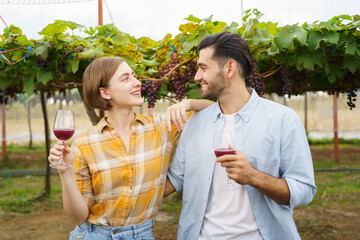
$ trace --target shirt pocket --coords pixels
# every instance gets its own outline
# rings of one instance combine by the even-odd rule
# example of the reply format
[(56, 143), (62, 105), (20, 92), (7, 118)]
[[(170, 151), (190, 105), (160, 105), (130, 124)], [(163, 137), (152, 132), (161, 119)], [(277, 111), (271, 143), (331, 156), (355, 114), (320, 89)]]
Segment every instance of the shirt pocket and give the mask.
[(260, 171), (264, 173), (266, 173), (275, 177), (279, 177), (280, 162), (280, 158), (278, 157), (265, 157), (261, 156), (247, 155), (248, 160), (253, 167)]

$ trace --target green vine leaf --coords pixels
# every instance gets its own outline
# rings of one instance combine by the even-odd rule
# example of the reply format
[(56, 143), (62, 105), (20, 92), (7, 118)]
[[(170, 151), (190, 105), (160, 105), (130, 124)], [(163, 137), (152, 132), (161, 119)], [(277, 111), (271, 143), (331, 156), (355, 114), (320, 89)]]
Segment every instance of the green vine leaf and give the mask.
[(308, 41), (310, 50), (313, 51), (319, 48), (321, 40), (327, 43), (337, 44), (339, 40), (339, 35), (338, 33), (333, 31), (329, 31), (325, 29), (323, 29), (323, 32), (317, 31), (312, 32), (309, 37)]
[(23, 89), (28, 96), (31, 96), (36, 88), (35, 87), (33, 80), (30, 76), (26, 76), (26, 74), (23, 78)]
[(52, 50), (53, 46), (53, 43), (49, 41), (43, 42), (36, 41), (35, 43), (35, 47), (33, 51), (33, 55), (34, 55), (43, 60), (47, 59), (49, 54), (49, 50)]
[(183, 45), (183, 50), (186, 54), (187, 53), (192, 49), (195, 47), (197, 47), (204, 38), (210, 34), (205, 30), (201, 30), (197, 36), (193, 39), (189, 41), (184, 42)]
[(187, 20), (191, 22), (200, 23), (202, 20), (193, 16), (194, 15), (190, 15), (186, 18), (184, 19)]
[(346, 49), (345, 53), (351, 55), (355, 55), (356, 52), (359, 56), (360, 55), (360, 51), (358, 47), (358, 43), (357, 45), (356, 41), (352, 41), (350, 42), (346, 42), (345, 47), (345, 51)]
[(65, 61), (67, 65), (67, 70), (66, 68), (67, 73), (71, 73), (69, 72), (76, 73), (78, 71), (79, 67), (79, 65), (80, 61), (77, 59), (68, 59)]
[(61, 20), (54, 20), (56, 21), (52, 24), (50, 24), (44, 28), (40, 33), (39, 31), (39, 35), (44, 35), (51, 36), (57, 34), (64, 33), (66, 30), (68, 26), (69, 25), (65, 22)]
[(43, 71), (41, 70), (37, 72), (37, 78), (38, 82), (39, 82), (45, 85), (50, 81), (53, 80), (53, 72), (49, 71)]
[(93, 59), (98, 58), (99, 58), (105, 55), (104, 50), (104, 45), (102, 42), (99, 46), (94, 49), (92, 49), (79, 53), (78, 56), (79, 60)]
[[(321, 69), (323, 66), (323, 56), (321, 52), (316, 52), (311, 54), (309, 53), (303, 52), (303, 54), (298, 57), (298, 61), (297, 64), (302, 64), (304, 69), (308, 70), (309, 71), (314, 71), (314, 66), (316, 65), (320, 67)], [(302, 70), (302, 68), (298, 68), (298, 70)]]
[(26, 46), (30, 46), (34, 47), (34, 45), (35, 47), (34, 42), (28, 40), (26, 36), (24, 35), (20, 35), (22, 36), (17, 37), (15, 41), (17, 43), (20, 45), (22, 45), (26, 47)]
[(360, 64), (360, 59), (359, 57), (351, 56), (345, 56), (343, 64), (343, 67), (347, 69), (353, 74), (355, 73), (357, 68), (359, 68)]
[(275, 41), (280, 50), (286, 49), (293, 50), (294, 48), (294, 40), (296, 40), (302, 45), (307, 45), (306, 41), (307, 37), (307, 32), (302, 28), (296, 25), (285, 25), (287, 26), (283, 27), (275, 38)]
[(328, 80), (330, 84), (331, 84), (335, 83), (337, 78), (341, 78), (343, 77), (343, 73), (338, 65), (330, 64), (330, 74), (328, 76)]

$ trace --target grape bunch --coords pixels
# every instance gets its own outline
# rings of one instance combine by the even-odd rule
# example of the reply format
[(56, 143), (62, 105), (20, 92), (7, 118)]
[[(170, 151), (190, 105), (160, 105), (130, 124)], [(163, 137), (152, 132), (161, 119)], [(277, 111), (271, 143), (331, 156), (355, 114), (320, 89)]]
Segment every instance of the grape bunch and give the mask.
[(285, 64), (281, 64), (283, 65), (280, 65), (280, 69), (279, 70), (280, 76), (282, 83), (282, 95), (289, 94), (287, 95), (291, 94), (292, 90), (292, 84), (293, 82), (292, 73), (291, 71), (287, 71)]
[[(175, 97), (176, 99), (181, 101), (185, 96), (186, 88), (186, 83), (193, 79), (196, 73), (196, 63), (192, 61), (187, 64), (186, 68), (184, 67), (179, 67), (173, 70), (168, 77), (170, 90), (174, 91), (176, 95)], [(181, 56), (179, 56), (175, 53), (174, 53), (167, 62), (166, 62), (160, 67), (159, 71), (161, 78), (163, 78), (174, 68), (179, 64)]]
[(355, 89), (350, 89), (350, 91), (348, 93), (347, 99), (347, 103), (350, 108), (350, 110), (351, 110), (356, 107), (354, 102), (356, 101), (357, 93), (356, 95), (357, 90)]
[(246, 78), (246, 82), (249, 87), (255, 89), (256, 92), (261, 96), (263, 96), (264, 95), (265, 85), (263, 78), (260, 77), (257, 73), (257, 65), (258, 61), (254, 59), (252, 65), (253, 65), (251, 74)]
[(156, 100), (157, 100), (158, 96), (158, 91), (160, 88), (160, 83), (152, 81), (146, 81), (143, 85), (142, 83), (141, 91), (143, 95), (147, 95), (148, 107), (149, 108), (154, 108)]
[(39, 68), (47, 68), (49, 64), (50, 61), (51, 63), (51, 60), (49, 56), (48, 58), (44, 59), (37, 58), (37, 63), (36, 63)]

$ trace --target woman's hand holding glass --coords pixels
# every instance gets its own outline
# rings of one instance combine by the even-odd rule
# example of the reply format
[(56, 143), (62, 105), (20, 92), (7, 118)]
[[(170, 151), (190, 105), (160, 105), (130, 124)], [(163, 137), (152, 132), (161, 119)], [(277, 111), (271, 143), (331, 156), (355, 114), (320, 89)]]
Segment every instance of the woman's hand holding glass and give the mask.
[[(70, 110), (58, 110), (55, 118), (53, 130), (56, 137), (60, 140), (50, 151), (49, 160), (50, 166), (54, 168), (63, 170), (69, 168), (73, 168), (73, 154), (67, 154), (72, 151), (67, 146), (67, 140), (71, 138), (75, 131), (74, 116), (73, 112)], [(67, 156), (66, 161), (63, 157)], [(68, 158), (72, 155), (72, 159)]]

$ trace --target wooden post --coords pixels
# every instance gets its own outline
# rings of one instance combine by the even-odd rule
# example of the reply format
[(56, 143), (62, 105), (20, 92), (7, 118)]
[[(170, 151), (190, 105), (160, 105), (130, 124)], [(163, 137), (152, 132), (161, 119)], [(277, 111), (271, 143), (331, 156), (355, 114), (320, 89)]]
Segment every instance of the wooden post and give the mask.
[(103, 13), (102, 4), (102, 0), (99, 0), (98, 3), (98, 25), (101, 26), (103, 25)]
[[(98, 0), (98, 25), (101, 26), (103, 25), (103, 13), (102, 4), (102, 0)], [(104, 115), (104, 110), (99, 110), (99, 117), (100, 119), (104, 117), (105, 113)]]
[(40, 91), (41, 105), (43, 114), (45, 133), (46, 153), (46, 160), (45, 158), (46, 164), (46, 168), (45, 185), (44, 189), (45, 191), (45, 195), (43, 196), (49, 196), (51, 191), (50, 173), (50, 169), (51, 170), (49, 165), (48, 160), (50, 149), (50, 134), (48, 118), (46, 102), (45, 94), (43, 89), (41, 89)]
[(338, 129), (338, 123), (337, 106), (338, 92), (335, 92), (333, 98), (333, 114), (334, 132), (334, 159), (337, 161), (335, 162), (339, 162), (339, 152)]
[[(2, 123), (2, 159), (5, 159), (7, 154), (6, 153), (6, 121), (5, 112), (6, 114), (5, 108), (6, 104), (4, 102), (4, 100), (3, 100), (1, 108), (2, 116), (2, 121), (1, 119)], [(3, 98), (5, 97), (4, 95)]]
[(308, 107), (307, 98), (307, 92), (305, 92), (304, 95), (304, 125), (306, 133), (307, 137), (308, 135), (308, 120), (307, 111)]

